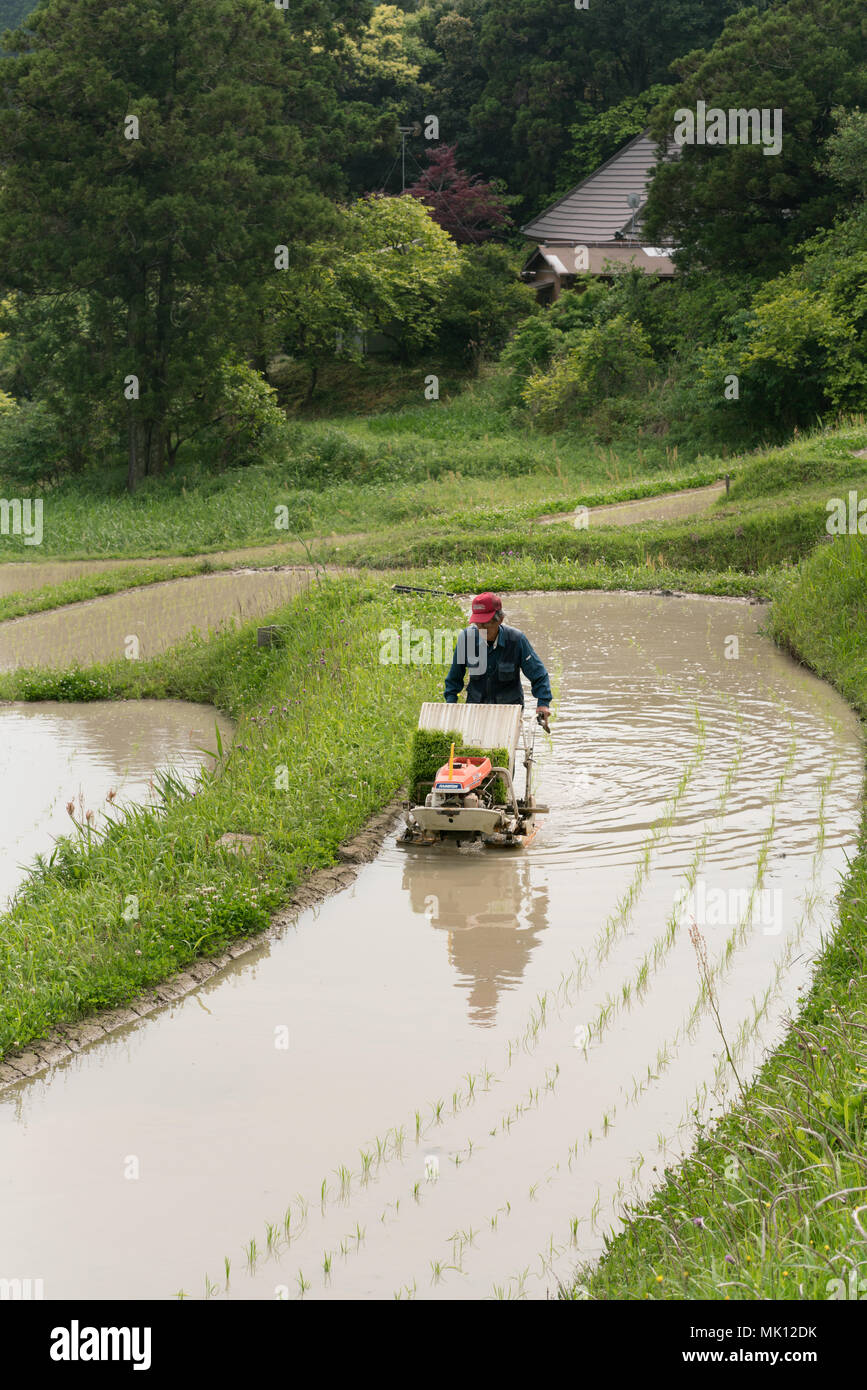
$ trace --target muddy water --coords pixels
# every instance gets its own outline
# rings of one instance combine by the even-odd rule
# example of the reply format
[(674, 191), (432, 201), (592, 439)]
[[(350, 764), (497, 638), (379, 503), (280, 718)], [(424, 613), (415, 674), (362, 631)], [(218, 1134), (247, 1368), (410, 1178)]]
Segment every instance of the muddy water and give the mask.
[[(389, 1298), (401, 1289), (422, 1297), (543, 1296), (583, 1258), (596, 1254), (623, 1198), (638, 1196), (689, 1139), (693, 1110), (706, 1117), (724, 1103), (730, 1087), (713, 1023), (700, 1008), (696, 958), (686, 929), (695, 916), (706, 942), (725, 1029), (743, 1075), (752, 1073), (804, 984), (857, 830), (862, 754), (856, 719), (839, 699), (759, 636), (760, 609), (731, 601), (602, 594), (525, 596), (510, 604), (508, 619), (529, 632), (555, 679), (557, 718), (551, 743), (540, 743), (540, 795), (553, 809), (524, 855), (419, 852), (408, 858), (389, 842), (352, 885), (179, 1003), (93, 1046), (52, 1072), (1, 1092), (3, 1275), (43, 1277), (46, 1297), (203, 1296), (207, 1273), (225, 1298)], [(289, 1206), (291, 1244), (268, 1254), (265, 1222), (280, 1225)], [(253, 1236), (259, 1253), (250, 1271), (243, 1250)]]
[[(592, 527), (605, 526), (624, 526), (650, 521), (669, 521), (700, 514), (708, 510), (715, 501), (725, 493), (725, 482), (718, 482), (708, 486), (598, 507), (590, 508), (587, 515), (588, 525)], [(575, 516), (574, 512), (548, 515), (538, 519), (540, 524), (547, 525), (573, 520)]]
[(173, 645), (194, 628), (206, 635), (208, 629), (268, 613), (310, 583), (309, 569), (287, 568), (267, 571), (246, 570), (198, 576), (155, 584), (6, 622), (0, 625), (0, 671), (32, 666), (62, 666), (114, 660), (134, 651), (144, 660)]
[(0, 704), (0, 855), (0, 909), (8, 901), (37, 852), (49, 855), (57, 836), (75, 832), (66, 806), (72, 803), (72, 815), (82, 823), (90, 810), (97, 826), (110, 806), (151, 801), (153, 773), (171, 766), (185, 780), (192, 781), (199, 766), (209, 761), (208, 752), (215, 749), (215, 726), (219, 727), (224, 746), (231, 744), (232, 724), (210, 706), (174, 701)]

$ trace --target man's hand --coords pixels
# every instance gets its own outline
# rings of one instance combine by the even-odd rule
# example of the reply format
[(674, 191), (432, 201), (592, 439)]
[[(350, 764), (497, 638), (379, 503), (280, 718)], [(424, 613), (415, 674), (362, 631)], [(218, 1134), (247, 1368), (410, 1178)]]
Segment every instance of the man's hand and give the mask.
[(550, 710), (548, 707), (538, 706), (536, 712), (537, 722), (543, 727), (546, 732), (550, 732), (548, 720), (549, 718)]

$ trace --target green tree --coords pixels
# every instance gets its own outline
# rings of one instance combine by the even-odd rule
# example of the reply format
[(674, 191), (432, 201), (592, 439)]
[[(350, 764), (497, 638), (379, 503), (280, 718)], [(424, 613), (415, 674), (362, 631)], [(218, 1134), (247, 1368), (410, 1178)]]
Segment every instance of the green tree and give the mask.
[(252, 342), (264, 286), (277, 275), (275, 250), (321, 234), (331, 217), (326, 195), (340, 189), (333, 145), (344, 115), (336, 99), (337, 58), (349, 31), (370, 13), (364, 0), (295, 0), (286, 11), (256, 0), (47, 0), (12, 40), (0, 71), (6, 102), (0, 114), (3, 184), (0, 200), (0, 285), (64, 302), (74, 297), (90, 361), (87, 377), (70, 385), (92, 404), (94, 392), (115, 431), (126, 430), (128, 487), (161, 469), (181, 439), (221, 414), (225, 355)]
[(679, 158), (656, 169), (643, 225), (651, 240), (670, 236), (680, 249), (680, 265), (767, 274), (785, 268), (797, 243), (831, 221), (844, 204), (840, 190), (816, 162), (816, 153), (830, 133), (834, 105), (852, 106), (867, 91), (867, 52), (863, 0), (790, 0), (764, 13), (749, 8), (729, 21), (723, 34), (708, 52), (693, 54), (675, 65), (682, 81), (652, 118), (652, 129), (660, 144), (673, 135), (675, 110), (695, 108), (700, 99), (708, 108), (781, 110), (783, 147), (778, 155), (765, 155), (760, 144), (684, 145)]
[(636, 97), (654, 83), (666, 81), (671, 60), (715, 38), (726, 16), (738, 8), (737, 0), (594, 0), (583, 11), (567, 0), (487, 0), (479, 26), (478, 57), (489, 77), (471, 112), (472, 137), (459, 141), (462, 160), (487, 174), (504, 178), (512, 192), (524, 196), (524, 210), (531, 211), (549, 201), (557, 185), (557, 170), (574, 137), (576, 114), (582, 121), (629, 96)]
[(37, 0), (0, 0), (0, 35), (8, 29), (15, 29), (23, 24), (31, 12), (36, 6)]
[(820, 165), (834, 182), (840, 185), (849, 197), (854, 194), (862, 199), (867, 198), (867, 112), (857, 109), (848, 112), (845, 108), (835, 108), (831, 114), (836, 123), (836, 129), (828, 141)]
[(404, 360), (436, 337), (446, 291), (460, 263), (458, 247), (418, 200), (408, 195), (392, 198), (376, 195), (358, 201), (341, 211), (337, 237), (310, 246), (303, 272), (288, 277), (285, 285), (278, 281), (272, 292), (274, 343), (307, 365), (311, 373), (308, 400), (314, 391), (320, 364), (340, 358), (359, 358), (361, 335), (375, 331), (391, 337)]
[(401, 146), (398, 128), (420, 122), (430, 103), (430, 89), (421, 79), (422, 69), (436, 59), (424, 42), (417, 16), (393, 4), (379, 4), (362, 32), (346, 44), (341, 65), (340, 96), (352, 113), (341, 150), (341, 162), (351, 189), (360, 193), (401, 191), (401, 173), (397, 156)]
[(505, 344), (519, 322), (535, 311), (535, 293), (518, 279), (512, 256), (503, 246), (484, 244), (480, 246), (462, 246), (456, 270), (448, 284), (440, 312), (439, 347), (449, 359), (470, 365), (476, 372), (484, 357), (497, 353)]

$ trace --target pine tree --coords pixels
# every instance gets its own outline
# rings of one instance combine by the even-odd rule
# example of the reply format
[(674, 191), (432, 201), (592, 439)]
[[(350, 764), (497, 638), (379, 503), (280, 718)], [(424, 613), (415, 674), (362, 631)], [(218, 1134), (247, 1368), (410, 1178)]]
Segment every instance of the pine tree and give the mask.
[(2, 180), (0, 203), (0, 280), (5, 288), (42, 296), (82, 299), (93, 367), (87, 381), (66, 384), (83, 394), (82, 407), (94, 406), (93, 390), (105, 393), (98, 406), (128, 435), (128, 487), (161, 470), (183, 437), (214, 417), (219, 361), (248, 338), (263, 288), (279, 271), (277, 246), (290, 248), (280, 265), (291, 266), (292, 244), (323, 232), (331, 214), (326, 195), (340, 189), (335, 147), (343, 114), (335, 97), (335, 62), (346, 34), (368, 14), (367, 0), (294, 0), (285, 10), (262, 0), (48, 0), (7, 43), (8, 56), (0, 60)]

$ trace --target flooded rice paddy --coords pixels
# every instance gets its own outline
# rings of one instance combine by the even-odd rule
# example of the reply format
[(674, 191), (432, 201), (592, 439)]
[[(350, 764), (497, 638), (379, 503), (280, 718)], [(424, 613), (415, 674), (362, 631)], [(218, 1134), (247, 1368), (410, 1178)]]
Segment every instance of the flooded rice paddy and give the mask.
[(230, 745), (233, 725), (209, 706), (169, 700), (127, 702), (57, 703), (28, 702), (0, 705), (0, 880), (0, 909), (8, 901), (37, 853), (48, 855), (57, 836), (75, 832), (67, 806), (77, 822), (83, 822), (90, 811), (98, 823), (112, 807), (150, 802), (154, 774), (172, 766), (177, 775), (191, 782), (202, 763), (212, 764), (208, 754), (216, 749), (215, 725), (219, 728), (224, 747)]
[(298, 567), (267, 570), (230, 571), (162, 582), (23, 617), (0, 624), (0, 671), (33, 666), (63, 667), (77, 663), (85, 665), (124, 658), (147, 659), (170, 647), (195, 628), (205, 637), (210, 629), (269, 613), (310, 584), (311, 570)]
[(277, 1298), (543, 1297), (600, 1247), (623, 1202), (648, 1192), (690, 1139), (695, 1120), (717, 1112), (733, 1090), (721, 1039), (704, 1004), (689, 924), (696, 922), (705, 942), (724, 1029), (744, 1078), (779, 1037), (833, 914), (833, 899), (856, 839), (863, 757), (856, 717), (832, 691), (783, 655), (759, 631), (763, 609), (734, 601), (625, 594), (545, 594), (515, 598), (506, 620), (526, 630), (553, 674), (557, 717), (551, 740), (539, 735), (540, 797), (552, 809), (525, 853), (399, 851), (390, 838), (354, 882), (178, 1002), (94, 1044), (48, 1073), (0, 1091), (2, 1272), (44, 1279), (45, 1296)]
[[(603, 506), (589, 508), (583, 520), (587, 526), (595, 528), (601, 526), (624, 526), (651, 521), (673, 521), (706, 512), (726, 491), (725, 482), (717, 482), (706, 486)], [(546, 525), (575, 520), (576, 512), (568, 512), (548, 515), (538, 518), (540, 524)]]

